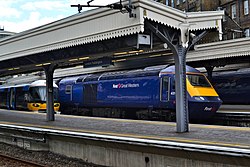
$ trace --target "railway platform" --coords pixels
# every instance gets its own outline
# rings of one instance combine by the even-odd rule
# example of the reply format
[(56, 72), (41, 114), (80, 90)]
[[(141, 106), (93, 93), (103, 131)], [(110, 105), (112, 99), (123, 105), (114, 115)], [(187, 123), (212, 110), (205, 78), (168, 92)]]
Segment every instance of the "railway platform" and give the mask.
[[(6, 142), (18, 145), (18, 140), (21, 140), (21, 146), (27, 149), (39, 150), (45, 149), (72, 157), (79, 158), (101, 165), (112, 166), (145, 166), (145, 164), (149, 166), (215, 166), (246, 166), (250, 164), (250, 128), (246, 127), (219, 126), (195, 124), (190, 124), (190, 131), (187, 133), (176, 133), (176, 124), (171, 122), (162, 122), (104, 118), (61, 115), (57, 114), (55, 122), (48, 122), (44, 113), (23, 112), (19, 111), (0, 110), (0, 123), (1, 141)], [(40, 143), (38, 147), (33, 143)]]
[(230, 111), (233, 112), (246, 112), (250, 113), (250, 105), (233, 105), (225, 104), (221, 106), (218, 112)]

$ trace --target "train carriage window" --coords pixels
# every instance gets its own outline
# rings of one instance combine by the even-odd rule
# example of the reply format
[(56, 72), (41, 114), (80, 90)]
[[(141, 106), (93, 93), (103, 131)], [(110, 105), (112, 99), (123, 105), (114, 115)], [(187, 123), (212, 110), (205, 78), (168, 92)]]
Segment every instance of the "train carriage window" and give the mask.
[(14, 104), (15, 100), (15, 93), (14, 88), (11, 88), (10, 91), (10, 108), (13, 109), (15, 108), (15, 102)]
[(208, 87), (212, 87), (211, 86), (208, 81), (205, 77), (205, 76), (202, 75), (188, 74), (187, 77), (191, 85), (194, 86)]
[(65, 92), (65, 94), (72, 94), (72, 85), (66, 85)]
[(58, 88), (54, 87), (53, 89), (54, 101), (54, 102), (58, 102), (59, 93)]
[(25, 92), (23, 91), (23, 87), (17, 87), (16, 90), (16, 107), (19, 109), (27, 109), (27, 103), (26, 103), (24, 98), (25, 96)]

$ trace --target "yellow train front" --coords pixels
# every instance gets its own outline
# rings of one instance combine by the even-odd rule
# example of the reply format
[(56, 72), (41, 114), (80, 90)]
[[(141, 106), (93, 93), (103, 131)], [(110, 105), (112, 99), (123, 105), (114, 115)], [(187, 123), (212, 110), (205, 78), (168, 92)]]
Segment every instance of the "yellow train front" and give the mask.
[[(204, 74), (203, 74), (199, 71), (191, 67), (187, 66), (186, 67), (186, 79), (188, 98), (188, 107), (189, 115), (190, 119), (194, 119), (199, 120), (208, 119), (215, 115), (216, 111), (218, 110), (222, 103), (222, 102), (215, 90), (212, 86), (211, 84)], [(168, 86), (164, 86), (168, 89), (165, 90), (166, 94), (164, 97), (169, 100), (166, 101), (169, 108), (175, 108), (176, 103), (175, 94), (175, 78), (175, 73), (174, 75), (175, 67), (171, 66), (167, 68), (163, 70), (162, 70), (160, 74), (161, 78), (167, 78), (164, 80), (167, 80)]]
[[(12, 110), (20, 110), (41, 111), (46, 111), (46, 81), (44, 80), (38, 80), (28, 84), (12, 85), (8, 85), (0, 87), (0, 107)], [(53, 85), (54, 89), (54, 110), (57, 111), (59, 110), (60, 104), (58, 101), (58, 86), (55, 84)]]

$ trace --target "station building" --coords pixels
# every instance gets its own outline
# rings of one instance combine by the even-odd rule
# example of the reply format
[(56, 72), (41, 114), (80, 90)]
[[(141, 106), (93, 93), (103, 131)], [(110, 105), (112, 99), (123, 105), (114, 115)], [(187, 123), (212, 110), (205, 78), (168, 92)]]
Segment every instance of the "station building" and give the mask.
[(216, 1), (200, 0), (156, 0), (159, 2), (163, 3), (167, 5), (181, 10), (190, 12), (207, 11), (221, 10), (225, 10), (225, 16), (223, 19), (223, 40), (236, 39), (236, 38), (249, 37), (250, 35), (250, 23), (249, 4), (249, 0), (220, 0)]

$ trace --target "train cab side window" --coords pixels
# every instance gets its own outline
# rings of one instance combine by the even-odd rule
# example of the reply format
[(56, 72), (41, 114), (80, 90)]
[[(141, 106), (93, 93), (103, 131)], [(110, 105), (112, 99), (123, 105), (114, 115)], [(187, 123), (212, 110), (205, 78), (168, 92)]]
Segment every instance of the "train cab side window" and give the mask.
[(171, 81), (171, 87), (172, 91), (175, 91), (175, 75)]
[(163, 77), (162, 80), (162, 90), (164, 91), (168, 91), (168, 87), (169, 77)]
[(66, 85), (65, 92), (65, 94), (72, 94), (72, 85)]
[(167, 76), (163, 76), (161, 79), (161, 83), (160, 96), (160, 100), (163, 101), (168, 101), (169, 99), (169, 77)]

